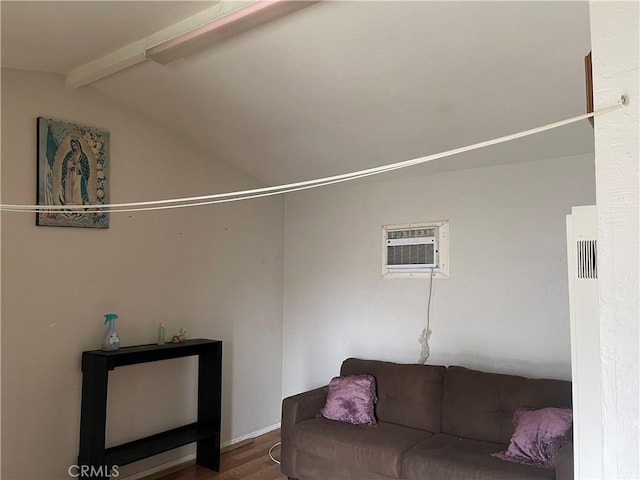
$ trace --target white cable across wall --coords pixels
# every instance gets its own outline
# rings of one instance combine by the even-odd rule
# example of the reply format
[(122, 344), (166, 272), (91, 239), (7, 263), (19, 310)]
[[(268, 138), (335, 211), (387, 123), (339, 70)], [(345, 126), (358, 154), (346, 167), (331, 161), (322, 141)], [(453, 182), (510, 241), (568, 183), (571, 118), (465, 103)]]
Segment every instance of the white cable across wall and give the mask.
[(103, 204), (99, 206), (85, 205), (36, 205), (0, 204), (0, 211), (37, 213), (43, 211), (61, 210), (68, 211), (78, 211), (89, 213), (93, 211), (115, 213), (159, 210), (200, 206), (266, 197), (334, 184), (388, 172), (421, 164), (434, 160), (498, 144), (536, 134), (583, 120), (612, 112), (627, 106), (628, 100), (625, 96), (621, 96), (618, 104), (595, 111), (501, 137), (438, 153), (413, 159), (329, 177), (255, 189), (191, 197), (139, 202)]

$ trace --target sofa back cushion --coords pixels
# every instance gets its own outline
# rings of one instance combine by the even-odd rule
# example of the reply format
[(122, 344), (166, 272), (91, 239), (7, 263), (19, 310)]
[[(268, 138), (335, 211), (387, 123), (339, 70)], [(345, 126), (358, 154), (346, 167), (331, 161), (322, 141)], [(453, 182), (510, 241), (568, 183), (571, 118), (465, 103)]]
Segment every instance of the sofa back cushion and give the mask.
[(342, 363), (341, 376), (367, 374), (374, 376), (376, 380), (378, 401), (375, 411), (377, 420), (411, 427), (437, 433), (441, 432), (442, 391), (445, 367), (437, 366), (410, 364), (399, 364), (380, 361), (349, 358)]
[(517, 376), (482, 372), (456, 366), (447, 368), (444, 379), (442, 432), (471, 439), (507, 444), (514, 431), (513, 414), (516, 409), (523, 407), (537, 408), (552, 407), (571, 407), (571, 383), (567, 381), (544, 379), (533, 379)]

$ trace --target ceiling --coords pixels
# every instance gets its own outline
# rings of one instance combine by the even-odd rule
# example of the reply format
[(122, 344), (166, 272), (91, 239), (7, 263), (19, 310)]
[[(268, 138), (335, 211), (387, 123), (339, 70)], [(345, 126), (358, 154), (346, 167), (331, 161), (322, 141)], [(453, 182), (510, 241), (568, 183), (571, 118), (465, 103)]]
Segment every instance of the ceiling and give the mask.
[[(348, 172), (414, 158), (497, 137), (585, 113), (584, 56), (590, 50), (589, 13), (587, 1), (551, 2), (433, 2), (348, 2), (310, 2), (301, 9), (224, 39), (190, 56), (164, 65), (147, 60), (81, 88), (93, 88), (160, 124), (215, 158), (229, 163), (270, 185)], [(76, 68), (214, 6), (217, 2), (164, 1), (2, 2), (1, 66), (66, 74)], [(394, 175), (420, 175), (428, 173), (575, 155), (593, 151), (593, 131), (587, 120), (545, 133), (408, 169)]]

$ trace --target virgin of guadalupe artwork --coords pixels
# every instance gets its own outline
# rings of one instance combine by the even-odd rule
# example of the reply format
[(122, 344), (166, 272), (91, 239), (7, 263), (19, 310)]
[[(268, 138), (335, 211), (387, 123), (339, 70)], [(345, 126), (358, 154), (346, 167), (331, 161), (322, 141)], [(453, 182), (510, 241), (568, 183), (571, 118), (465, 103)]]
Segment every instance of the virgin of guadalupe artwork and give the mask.
[(36, 214), (36, 224), (43, 226), (63, 226), (97, 228), (109, 228), (109, 214), (101, 207), (108, 202), (109, 168), (109, 132), (38, 116), (38, 204), (66, 207), (41, 210)]

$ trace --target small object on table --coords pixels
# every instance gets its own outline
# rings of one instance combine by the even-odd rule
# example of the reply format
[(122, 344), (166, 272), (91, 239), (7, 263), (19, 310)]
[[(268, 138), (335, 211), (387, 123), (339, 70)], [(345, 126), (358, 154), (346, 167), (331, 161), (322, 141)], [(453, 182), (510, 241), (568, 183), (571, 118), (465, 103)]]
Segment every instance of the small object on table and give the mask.
[(158, 342), (157, 340), (158, 345), (164, 345), (165, 343), (165, 325), (162, 323), (160, 323), (158, 331)]
[(102, 342), (101, 347), (102, 351), (117, 351), (120, 347), (120, 339), (115, 326), (115, 321), (118, 317), (118, 314), (109, 313), (104, 315), (105, 319), (103, 324), (108, 324), (108, 328)]
[(181, 343), (185, 341), (186, 341), (186, 337), (187, 331), (181, 328), (177, 335), (173, 336), (172, 339), (172, 343)]

